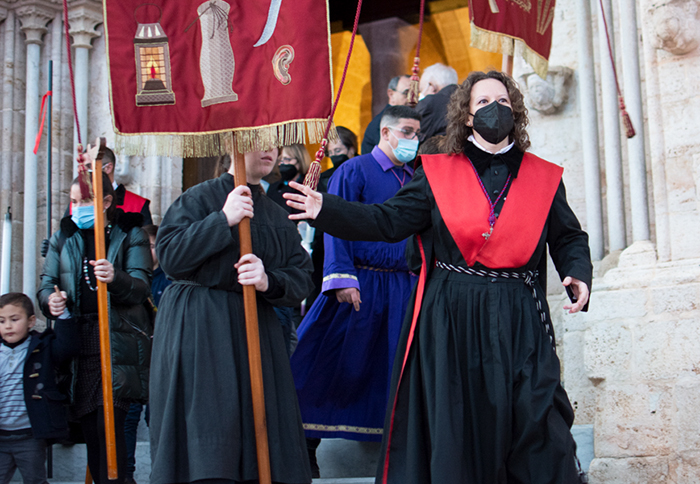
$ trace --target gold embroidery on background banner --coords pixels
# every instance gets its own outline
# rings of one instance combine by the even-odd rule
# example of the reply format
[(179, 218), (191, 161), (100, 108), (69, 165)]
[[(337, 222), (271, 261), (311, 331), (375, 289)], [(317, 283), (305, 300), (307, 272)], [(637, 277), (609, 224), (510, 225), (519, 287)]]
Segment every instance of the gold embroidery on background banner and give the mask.
[(306, 430), (329, 431), (329, 432), (336, 431), (340, 431), (364, 434), (373, 435), (383, 435), (383, 428), (370, 428), (353, 426), (341, 425), (330, 426), (319, 424), (310, 424), (304, 423), (302, 427)]
[(549, 28), (554, 18), (555, 0), (537, 0), (537, 25), (536, 30), (539, 35), (544, 35)]
[(531, 8), (531, 1), (529, 0), (509, 0), (512, 2), (518, 5), (519, 6), (528, 13), (530, 12)]

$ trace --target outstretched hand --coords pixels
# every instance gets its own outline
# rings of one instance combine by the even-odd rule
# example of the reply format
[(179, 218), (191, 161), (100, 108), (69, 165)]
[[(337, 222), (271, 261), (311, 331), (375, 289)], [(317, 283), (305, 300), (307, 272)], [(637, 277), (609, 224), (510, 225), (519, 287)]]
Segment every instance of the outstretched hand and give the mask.
[(575, 299), (574, 303), (564, 305), (563, 307), (571, 314), (581, 311), (587, 303), (589, 298), (589, 289), (586, 283), (570, 276), (567, 276), (563, 282), (563, 286), (570, 286), (572, 290)]
[(286, 204), (302, 213), (289, 214), (289, 219), (295, 220), (316, 219), (322, 208), (323, 198), (322, 194), (313, 190), (309, 187), (299, 183), (292, 181), (288, 185), (303, 194), (293, 193), (284, 193), (283, 196), (287, 200)]

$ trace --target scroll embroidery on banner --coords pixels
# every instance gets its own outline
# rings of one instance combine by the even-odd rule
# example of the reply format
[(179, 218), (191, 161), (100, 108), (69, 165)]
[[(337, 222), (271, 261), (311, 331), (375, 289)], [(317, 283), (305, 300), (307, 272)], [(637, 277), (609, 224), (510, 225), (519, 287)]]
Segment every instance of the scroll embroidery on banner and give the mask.
[(234, 140), (242, 152), (262, 150), (287, 144), (321, 142), (332, 104), (331, 59), (327, 3), (314, 0), (247, 2), (240, 0), (149, 0), (103, 0), (110, 87), (110, 101), (117, 151), (126, 155), (155, 155), (193, 157), (214, 156), (231, 152)]
[(552, 38), (552, 26), (556, 0), (470, 0), (469, 5), (472, 28), (471, 33), (471, 46), (482, 50), (510, 55), (514, 54), (514, 44), (519, 43), (523, 45), (523, 57), (533, 68), (540, 77), (546, 78)]

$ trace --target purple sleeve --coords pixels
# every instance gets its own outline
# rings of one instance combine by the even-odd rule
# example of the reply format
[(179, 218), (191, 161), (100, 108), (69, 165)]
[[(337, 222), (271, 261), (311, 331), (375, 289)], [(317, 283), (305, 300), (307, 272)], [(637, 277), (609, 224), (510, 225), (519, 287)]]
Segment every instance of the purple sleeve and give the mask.
[[(352, 287), (360, 289), (356, 270), (354, 265), (353, 242), (339, 239), (324, 233), (324, 251), (325, 249), (322, 292)], [(349, 160), (339, 167), (330, 179), (327, 192), (339, 196), (349, 201), (361, 201), (362, 192), (364, 185), (364, 174), (359, 164)]]

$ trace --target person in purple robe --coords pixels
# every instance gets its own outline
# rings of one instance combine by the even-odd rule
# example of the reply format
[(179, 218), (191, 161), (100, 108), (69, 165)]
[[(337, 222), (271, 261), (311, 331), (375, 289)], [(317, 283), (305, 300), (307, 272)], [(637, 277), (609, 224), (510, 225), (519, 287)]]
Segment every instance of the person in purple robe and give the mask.
[[(403, 320), (415, 278), (409, 271), (405, 258), (406, 241), (394, 243), (357, 241), (352, 242), (325, 235), (324, 244), (325, 248), (322, 293), (315, 301), (298, 329), (299, 343), (291, 361), (302, 416), (313, 475), (319, 477), (315, 454), (321, 438), (343, 438), (362, 441), (381, 441), (394, 357)], [(413, 177), (413, 169), (406, 164), (416, 157), (421, 116), (407, 106), (389, 106), (380, 122), (381, 140), (371, 153), (350, 159), (337, 168), (328, 185), (328, 192), (340, 196), (349, 201), (359, 201), (367, 204), (382, 203), (390, 198)]]

